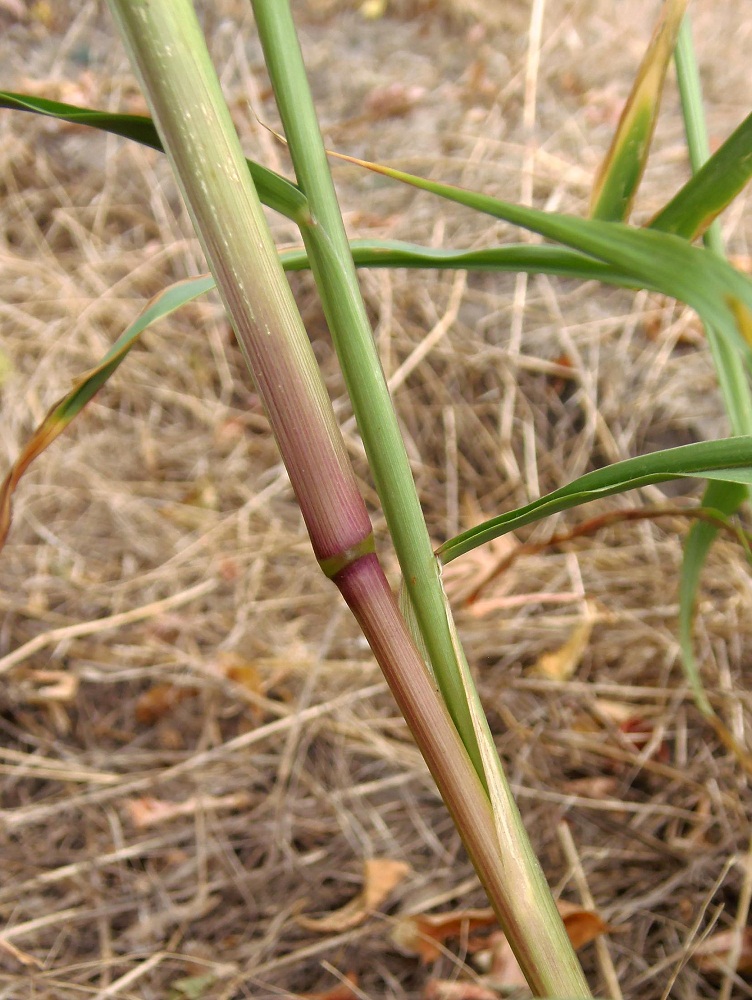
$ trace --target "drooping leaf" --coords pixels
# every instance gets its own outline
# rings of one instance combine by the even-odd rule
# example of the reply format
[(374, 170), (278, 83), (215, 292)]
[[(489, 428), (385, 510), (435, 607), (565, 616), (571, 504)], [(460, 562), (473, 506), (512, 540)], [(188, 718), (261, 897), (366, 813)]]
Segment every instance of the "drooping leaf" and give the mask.
[(664, 207), (648, 223), (649, 227), (693, 240), (702, 235), (713, 221), (734, 199), (752, 178), (752, 114), (750, 114), (732, 134)]
[(542, 211), (511, 203), (452, 185), (425, 179), (402, 171), (341, 154), (334, 154), (341, 159), (537, 233), (609, 264), (644, 288), (656, 289), (691, 306), (731, 344), (742, 350), (748, 361), (752, 360), (752, 351), (740, 328), (740, 314), (743, 310), (752, 316), (752, 282), (724, 260), (706, 249), (691, 246), (684, 239), (652, 229), (639, 229), (617, 222), (607, 222)]
[(0, 487), (0, 548), (4, 544), (11, 522), (11, 499), (18, 482), (35, 458), (57, 438), (107, 381), (122, 362), (141, 334), (148, 326), (213, 288), (215, 283), (209, 275), (178, 282), (154, 296), (138, 318), (120, 337), (96, 367), (78, 379), (71, 390), (50, 409), (12, 466)]
[(599, 169), (591, 195), (590, 216), (597, 219), (622, 221), (627, 219), (646, 165), (660, 105), (666, 74), (674, 48), (680, 25), (688, 0), (666, 0), (660, 18), (639, 69), (632, 89), (621, 116), (609, 150)]
[(567, 485), (531, 503), (496, 517), (447, 541), (440, 546), (436, 553), (444, 564), (464, 553), (489, 540), (550, 515), (598, 499), (647, 485), (683, 477), (704, 478), (707, 473), (720, 473), (735, 482), (739, 470), (752, 468), (752, 436), (730, 438), (713, 442), (702, 442), (656, 452), (614, 464), (587, 474)]
[(410, 873), (410, 867), (405, 862), (389, 859), (372, 858), (364, 861), (364, 883), (362, 891), (341, 908), (320, 918), (301, 916), (297, 917), (297, 923), (305, 929), (323, 934), (340, 933), (358, 926), (371, 914), (381, 906), (396, 887)]
[[(29, 95), (0, 91), (0, 108), (26, 111), (74, 124), (86, 126), (127, 138), (154, 149), (163, 152), (161, 141), (153, 122), (148, 116), (114, 113), (80, 107)], [(298, 187), (280, 175), (247, 158), (248, 167), (260, 198), (263, 203), (294, 221), (304, 221), (308, 219), (307, 200)]]

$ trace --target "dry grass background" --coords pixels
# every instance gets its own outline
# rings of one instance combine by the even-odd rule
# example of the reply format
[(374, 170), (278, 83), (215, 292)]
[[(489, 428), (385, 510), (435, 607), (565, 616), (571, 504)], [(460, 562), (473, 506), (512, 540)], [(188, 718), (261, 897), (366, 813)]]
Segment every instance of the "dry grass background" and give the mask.
[[(326, 989), (351, 970), (359, 975), (358, 997), (420, 997), (430, 976), (473, 982), (460, 944), (433, 967), (398, 952), (388, 936), (397, 914), (482, 905), (483, 896), (424, 766), (350, 617), (316, 567), (262, 411), (216, 300), (194, 304), (152, 330), (69, 434), (36, 463), (17, 492), (14, 527), (0, 563), (1, 783), (0, 998), (181, 998), (174, 982), (206, 973), (203, 998), (279, 997)], [(557, 895), (579, 902), (587, 892), (615, 931), (606, 944), (626, 998), (751, 996), (749, 979), (703, 973), (690, 955), (703, 936), (743, 920), (750, 817), (749, 780), (694, 710), (678, 664), (676, 587), (685, 519), (616, 526), (584, 540), (522, 557), (466, 608), (459, 598), (499, 555), (467, 558), (454, 579), (459, 625), (534, 844)], [(723, 416), (704, 340), (692, 314), (650, 296), (538, 279), (372, 271), (361, 279), (435, 540), (611, 460), (724, 432)], [(529, 3), (393, 2), (381, 19), (365, 20), (355, 3), (297, 0), (298, 19), (328, 142), (335, 147), (562, 210), (584, 211), (592, 174), (606, 146), (659, 5), (651, 0), (548, 3), (540, 47), (529, 43)], [(125, 143), (5, 112), (0, 117), (2, 392), (1, 454), (8, 463), (51, 403), (100, 356), (148, 296), (203, 264), (161, 157)], [(103, 107), (140, 109), (140, 100), (102, 3), (22, 6), (0, 3), (2, 85)], [(740, 741), (750, 740), (751, 586), (743, 557), (731, 542), (720, 541), (708, 562), (697, 621), (697, 646), (709, 695)], [(509, 230), (337, 164), (336, 179), (351, 232), (467, 247), (513, 236)], [(246, 3), (218, 0), (203, 14), (247, 153), (285, 170), (285, 155), (255, 119), (277, 124)], [(693, 4), (713, 138), (725, 136), (750, 108), (748, 0)], [(317, 934), (296, 924), (297, 913), (335, 910), (359, 891), (364, 858), (407, 861), (411, 870), (382, 912), (339, 936)], [(395, 568), (310, 279), (295, 275), (294, 285), (396, 582)], [(688, 174), (672, 83), (637, 215), (645, 219)], [(596, 623), (573, 679), (536, 677), (537, 657), (561, 647), (587, 612)], [(742, 199), (723, 220), (729, 247), (743, 261), (751, 254), (749, 202)], [(594, 988), (605, 995), (603, 956), (592, 945), (581, 954)], [(272, 219), (279, 242), (295, 241), (293, 229)], [(632, 497), (604, 502), (599, 511), (635, 505)], [(559, 531), (587, 516), (574, 512), (556, 521)], [(519, 539), (547, 537), (549, 523)]]

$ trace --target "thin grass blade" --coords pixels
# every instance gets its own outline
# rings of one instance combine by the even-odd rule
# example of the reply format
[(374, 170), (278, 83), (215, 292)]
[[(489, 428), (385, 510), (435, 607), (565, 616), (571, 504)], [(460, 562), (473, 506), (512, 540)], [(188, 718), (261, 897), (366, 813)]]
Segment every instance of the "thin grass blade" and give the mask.
[(750, 114), (706, 162), (666, 205), (647, 223), (652, 228), (681, 236), (691, 241), (704, 234), (713, 221), (722, 213), (752, 179), (752, 114)]
[[(679, 638), (682, 656), (682, 667), (695, 703), (726, 748), (733, 753), (748, 773), (752, 775), (752, 756), (736, 739), (724, 724), (710, 703), (701, 678), (698, 664), (694, 653), (693, 630), (696, 597), (699, 589), (701, 573), (710, 549), (719, 531), (719, 526), (706, 522), (696, 522), (690, 531), (685, 542), (679, 592)], [(703, 507), (710, 508), (726, 517), (734, 514), (748, 496), (748, 490), (745, 486), (734, 483), (713, 481), (709, 483), (702, 500)]]
[[(164, 151), (152, 119), (146, 116), (104, 112), (37, 97), (11, 92), (0, 91), (0, 108), (30, 112), (73, 124), (86, 126), (133, 140), (160, 152)], [(308, 216), (306, 198), (297, 186), (285, 178), (252, 160), (246, 159), (248, 167), (262, 202), (274, 210), (295, 221), (306, 220)]]
[(210, 275), (178, 282), (154, 296), (139, 316), (118, 339), (96, 367), (77, 379), (72, 389), (52, 406), (11, 467), (0, 488), (0, 549), (5, 542), (11, 523), (11, 506), (12, 496), (22, 476), (37, 457), (60, 436), (118, 368), (140, 336), (148, 327), (214, 287), (214, 280)]
[[(694, 176), (683, 192), (687, 204), (682, 208), (680, 194), (663, 212), (658, 224), (681, 232), (677, 219), (686, 218), (684, 234), (691, 228), (704, 229), (703, 242), (710, 251), (721, 257), (725, 256), (722, 236), (717, 220), (705, 226), (705, 219), (723, 206), (719, 193), (725, 191), (727, 197), (746, 183), (752, 164), (749, 154), (752, 126), (749, 117), (714, 157), (710, 156), (699, 69), (695, 55), (690, 18), (687, 14), (682, 24), (674, 52), (689, 156)], [(680, 587), (680, 640), (683, 668), (697, 704), (724, 744), (731, 749), (748, 772), (752, 774), (752, 758), (737, 743), (712, 709), (702, 686), (692, 644), (692, 623), (701, 570), (716, 533), (712, 525), (696, 525), (686, 540)], [(743, 362), (749, 360), (721, 337), (712, 324), (705, 321), (706, 336), (716, 369), (729, 421), (735, 434), (752, 434), (752, 395)], [(736, 512), (752, 491), (740, 484), (710, 481), (703, 501), (730, 515)], [(748, 310), (739, 310), (732, 299), (730, 304), (744, 339), (752, 342)]]
[(399, 170), (341, 154), (334, 154), (341, 159), (537, 233), (609, 264), (624, 274), (629, 274), (640, 287), (660, 289), (663, 293), (686, 303), (733, 345), (743, 351), (748, 361), (752, 362), (752, 349), (743, 334), (752, 323), (752, 282), (728, 263), (706, 249), (691, 246), (681, 238), (651, 229), (639, 229), (619, 223), (546, 212), (518, 205), (452, 185), (425, 179)]
[[(631, 276), (589, 256), (567, 248), (541, 244), (510, 244), (477, 250), (457, 250), (449, 248), (435, 248), (393, 240), (363, 240), (350, 240), (350, 248), (355, 265), (360, 268), (373, 267), (443, 269), (462, 269), (474, 271), (544, 273), (586, 281), (596, 280), (624, 287), (640, 287)], [(310, 266), (309, 255), (303, 247), (281, 250), (280, 257), (286, 270), (291, 271), (307, 270)]]
[(746, 482), (752, 468), (752, 435), (709, 442), (702, 442), (656, 452), (614, 464), (587, 474), (564, 487), (528, 504), (489, 520), (443, 543), (436, 552), (442, 563), (446, 563), (488, 541), (547, 516), (598, 499), (647, 485), (684, 477), (703, 478), (715, 476), (731, 483)]
[(633, 201), (644, 172), (657, 119), (667, 71), (671, 59), (679, 29), (687, 4), (687, 0), (667, 0), (621, 116), (610, 148), (598, 171), (591, 196), (590, 215), (594, 218), (612, 221), (623, 221), (629, 217)]

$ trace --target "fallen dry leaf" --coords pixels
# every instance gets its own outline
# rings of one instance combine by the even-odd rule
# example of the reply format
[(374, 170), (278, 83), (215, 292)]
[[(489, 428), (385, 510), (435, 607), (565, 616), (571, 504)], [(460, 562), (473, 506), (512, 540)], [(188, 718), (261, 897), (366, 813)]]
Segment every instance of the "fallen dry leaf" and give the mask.
[[(693, 954), (693, 960), (704, 972), (724, 972), (728, 968), (736, 942), (736, 930), (728, 930), (714, 934), (701, 943)], [(742, 931), (740, 948), (734, 971), (747, 973), (752, 971), (752, 927), (747, 926)]]
[(339, 933), (353, 928), (363, 923), (370, 913), (378, 909), (394, 889), (406, 876), (410, 870), (410, 866), (403, 862), (387, 859), (369, 859), (364, 862), (364, 885), (360, 894), (340, 909), (320, 918), (298, 916), (297, 923), (305, 929), (319, 933)]
[[(65, 79), (45, 79), (41, 77), (23, 78), (19, 83), (18, 90), (30, 95), (77, 105), (97, 106), (102, 104), (102, 82), (91, 70), (83, 70), (75, 80)], [(34, 20), (43, 21), (44, 17), (43, 4), (37, 4), (28, 12)], [(73, 129), (77, 126), (66, 123), (54, 122), (53, 127), (63, 130)]]
[[(487, 970), (505, 968), (512, 979), (518, 973), (509, 971), (516, 962), (509, 946), (502, 947), (503, 932), (498, 931), (486, 938), (468, 938), (472, 931), (499, 926), (496, 916), (491, 908), (460, 910), (428, 915), (420, 914), (403, 917), (397, 920), (390, 935), (393, 944), (404, 953), (416, 955), (425, 963), (438, 959), (444, 951), (443, 944), (452, 938), (465, 938), (464, 945), (468, 954), (486, 952), (480, 959)], [(578, 949), (599, 935), (611, 929), (598, 914), (566, 901), (559, 900), (557, 906), (573, 946)]]
[(532, 671), (537, 675), (558, 681), (565, 681), (571, 679), (579, 666), (589, 642), (595, 620), (595, 616), (589, 606), (584, 618), (575, 625), (565, 643), (555, 651), (541, 655)]
[(140, 695), (136, 701), (135, 712), (136, 720), (142, 725), (153, 725), (170, 713), (182, 702), (197, 695), (199, 691), (195, 688), (179, 686), (168, 683), (159, 683)]
[[(468, 909), (430, 915), (418, 914), (398, 919), (390, 935), (393, 943), (403, 952), (418, 955), (425, 964), (436, 959), (444, 952), (441, 946), (448, 939), (465, 937), (476, 929), (492, 927), (497, 925), (497, 919), (493, 910), (489, 908), (482, 909)], [(483, 942), (479, 947), (485, 947), (487, 942)]]
[(503, 932), (498, 931), (489, 936), (489, 947), (487, 951), (481, 952), (476, 956), (476, 963), (486, 974), (483, 978), (498, 990), (507, 991), (526, 986), (527, 982), (509, 943)]
[(207, 796), (196, 796), (179, 803), (161, 800), (150, 796), (145, 796), (128, 801), (126, 805), (132, 824), (138, 828), (146, 828), (158, 825), (178, 817), (192, 815), (199, 810), (241, 809), (251, 805), (252, 799), (247, 792), (238, 792), (219, 797)]
[[(497, 931), (489, 936), (487, 951), (479, 952), (475, 957), (476, 964), (485, 973), (484, 980), (497, 989), (506, 992), (513, 989), (526, 986), (526, 981), (512, 948), (503, 932)], [(598, 914), (566, 901), (558, 900), (557, 907), (572, 945), (577, 950), (595, 938), (611, 929)]]
[(575, 950), (579, 949), (597, 937), (613, 929), (595, 912), (584, 909), (576, 904), (573, 904), (563, 900), (558, 900), (557, 907), (564, 923), (566, 931)]
[(250, 660), (235, 652), (229, 651), (220, 651), (213, 666), (217, 673), (254, 694), (264, 695), (264, 683), (256, 661)]

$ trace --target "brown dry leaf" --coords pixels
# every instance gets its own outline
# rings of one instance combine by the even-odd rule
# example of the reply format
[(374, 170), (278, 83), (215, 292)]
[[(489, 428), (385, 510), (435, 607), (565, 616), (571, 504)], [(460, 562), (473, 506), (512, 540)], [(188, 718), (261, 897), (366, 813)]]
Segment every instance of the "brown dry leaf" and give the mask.
[(194, 814), (197, 810), (241, 809), (251, 805), (252, 799), (247, 792), (238, 792), (219, 797), (207, 796), (194, 797), (179, 803), (161, 800), (150, 796), (145, 796), (128, 801), (126, 805), (132, 824), (138, 828), (152, 827), (175, 818)]
[(563, 920), (566, 931), (575, 950), (579, 949), (597, 937), (612, 929), (596, 912), (584, 909), (576, 904), (565, 901), (559, 900), (556, 905)]
[(348, 972), (344, 978), (344, 980), (329, 990), (321, 992), (305, 993), (301, 995), (306, 1000), (351, 1000), (359, 995), (356, 989), (358, 982), (358, 975), (354, 972)]
[(183, 687), (168, 683), (161, 683), (154, 686), (139, 696), (136, 702), (135, 715), (138, 722), (144, 725), (153, 725), (171, 712), (182, 702), (195, 696), (198, 692), (196, 688)]
[(387, 859), (369, 859), (364, 862), (364, 885), (360, 894), (343, 907), (322, 918), (298, 917), (296, 922), (305, 929), (319, 933), (339, 933), (353, 928), (363, 923), (370, 913), (378, 909), (394, 889), (409, 874), (410, 866), (403, 862)]
[[(714, 934), (701, 943), (692, 956), (695, 963), (705, 972), (724, 972), (728, 967), (736, 941), (736, 931), (728, 930)], [(736, 964), (735, 972), (752, 972), (752, 927), (748, 926), (742, 930), (741, 946)]]
[(461, 982), (454, 980), (429, 979), (424, 988), (421, 1000), (498, 1000), (499, 996), (498, 991), (476, 983)]
[[(78, 76), (76, 80), (54, 79), (23, 78), (19, 83), (18, 89), (26, 94), (66, 103), (82, 106), (95, 106), (102, 103), (101, 96), (102, 88), (100, 80), (89, 70), (84, 70)], [(79, 127), (68, 123), (53, 122), (56, 129), (74, 129)]]
[[(418, 955), (423, 963), (427, 963), (440, 957), (443, 952), (442, 946), (448, 939), (465, 937), (475, 930), (497, 926), (497, 918), (492, 908), (460, 910), (430, 915), (420, 914), (399, 918), (390, 935), (393, 944), (404, 953)], [(610, 929), (598, 914), (571, 903), (559, 900), (557, 906), (573, 946), (578, 949), (594, 938)], [(509, 946), (502, 947), (503, 932), (496, 932), (487, 939), (467, 940), (465, 949), (471, 954), (486, 950), (485, 961), (486, 967), (499, 973), (504, 970), (504, 984), (514, 984), (505, 977), (518, 974), (510, 971), (512, 961), (516, 962)]]
[(595, 618), (589, 605), (585, 616), (572, 630), (569, 637), (563, 645), (553, 652), (542, 654), (533, 668), (533, 672), (537, 675), (558, 681), (565, 681), (571, 679), (576, 671), (588, 646)]
[[(488, 940), (489, 950), (476, 954), (476, 960), (486, 973), (486, 980), (495, 987), (505, 992), (526, 985), (526, 980), (504, 932), (498, 931), (490, 935)], [(579, 949), (599, 935), (607, 932), (610, 928), (598, 914), (566, 901), (558, 900), (557, 908), (563, 920), (566, 931), (575, 950)]]
[(493, 910), (489, 908), (483, 909), (468, 909), (429, 915), (419, 914), (401, 918), (396, 923), (390, 936), (392, 941), (400, 951), (410, 954), (417, 954), (424, 963), (436, 960), (442, 953), (441, 945), (449, 939), (463, 937), (474, 930), (497, 925), (497, 919)]
[(265, 695), (265, 684), (255, 661), (250, 660), (235, 652), (229, 651), (221, 651), (217, 656), (212, 666), (221, 675), (255, 695)]
[(478, 964), (487, 972), (485, 978), (498, 989), (506, 992), (520, 987), (524, 987), (528, 984), (504, 932), (498, 931), (489, 936), (489, 950), (476, 956)]

